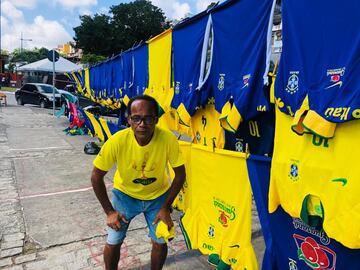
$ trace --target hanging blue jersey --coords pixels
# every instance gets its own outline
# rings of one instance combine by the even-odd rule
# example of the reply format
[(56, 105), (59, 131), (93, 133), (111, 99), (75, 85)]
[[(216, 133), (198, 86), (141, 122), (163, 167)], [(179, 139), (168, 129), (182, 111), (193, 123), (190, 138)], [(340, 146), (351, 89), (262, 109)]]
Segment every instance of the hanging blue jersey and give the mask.
[(305, 224), (302, 220), (290, 217), (280, 206), (273, 214), (268, 214), (268, 194), (271, 162), (270, 158), (251, 156), (247, 161), (248, 171), (263, 233), (266, 247), (263, 264), (263, 270), (307, 270), (311, 269), (326, 270), (360, 270), (360, 250), (346, 248), (338, 242), (328, 237), (325, 232)]
[(141, 95), (142, 95), (145, 89), (148, 85), (148, 44), (146, 43), (144, 44), (139, 46), (133, 49), (133, 79), (132, 92), (134, 96)]
[[(265, 96), (264, 82), (264, 77), (267, 72), (267, 60), (268, 32), (273, 0), (243, 0), (239, 1), (228, 1), (216, 7), (212, 11), (213, 35), (213, 58), (211, 68), (210, 81), (212, 92), (208, 94), (215, 97), (215, 106), (217, 111), (221, 113), (221, 122), (224, 128), (234, 132), (237, 130), (241, 120), (251, 119), (258, 114), (257, 107), (261, 106), (268, 109), (269, 103)], [(231, 108), (230, 101), (233, 98), (233, 105)]]
[(111, 60), (110, 60), (106, 62), (105, 63), (105, 78), (103, 78), (105, 81), (105, 91), (107, 99), (112, 97), (112, 71), (113, 65)]
[(131, 98), (133, 95), (131, 91), (131, 89), (133, 82), (133, 54), (131, 50), (128, 50), (122, 54), (123, 62), (123, 79), (124, 77), (123, 93), (124, 97), (125, 95), (129, 98)]
[(309, 108), (311, 112), (309, 117), (307, 127), (316, 132), (321, 125), (326, 125), (326, 121), (338, 123), (360, 118), (360, 80), (357, 75), (360, 71), (360, 23), (360, 2), (356, 0), (351, 0), (339, 3), (335, 0), (323, 1), (289, 1), (282, 1), (283, 39), (282, 54), (275, 86), (275, 96), (281, 103), (281, 111), (290, 114), (295, 113), (300, 107), (306, 95), (308, 95)]
[(274, 140), (275, 124), (275, 112), (273, 106), (270, 106), (270, 110), (263, 112), (251, 120), (247, 120), (241, 123), (238, 129), (235, 133), (225, 130), (225, 144), (224, 149), (242, 152), (246, 152), (246, 144), (250, 154), (272, 156)]
[(174, 74), (174, 95), (171, 106), (176, 109), (182, 104), (190, 116), (194, 115), (196, 109), (200, 104), (200, 96), (198, 88), (201, 65), (201, 59), (202, 55), (205, 31), (209, 16), (207, 12), (203, 12), (175, 26), (172, 33), (173, 64)]
[(122, 94), (123, 80), (124, 82), (123, 75), (123, 62), (122, 57), (121, 55), (117, 55), (112, 61), (113, 61), (112, 78), (113, 82), (112, 85), (114, 93), (113, 93), (115, 100), (120, 100), (121, 97), (122, 99)]

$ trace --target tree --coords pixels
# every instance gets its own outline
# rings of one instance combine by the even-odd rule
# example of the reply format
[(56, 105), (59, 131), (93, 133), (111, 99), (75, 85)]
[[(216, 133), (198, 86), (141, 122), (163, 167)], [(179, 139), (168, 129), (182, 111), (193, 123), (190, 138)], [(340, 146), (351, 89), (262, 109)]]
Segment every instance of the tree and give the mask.
[(97, 14), (93, 17), (86, 15), (80, 16), (81, 24), (80, 26), (74, 28), (75, 34), (74, 40), (75, 40), (77, 48), (81, 48), (85, 54), (90, 53), (101, 55), (108, 56), (112, 55), (113, 33), (112, 27), (110, 23), (110, 17), (106, 15), (100, 14), (102, 15)]
[(106, 60), (106, 57), (93, 54), (83, 54), (82, 59), (81, 57), (81, 62), (82, 64), (93, 65), (102, 62)]
[(41, 49), (35, 48), (32, 50), (25, 50), (21, 51), (20, 49), (16, 49), (11, 53), (10, 58), (10, 63), (23, 62), (31, 63), (46, 58), (49, 50), (45, 48), (39, 48)]
[(156, 35), (162, 32), (170, 26), (166, 21), (166, 17), (161, 9), (151, 4), (150, 0), (135, 0), (134, 2), (126, 3), (122, 3), (118, 5), (111, 6), (110, 11), (110, 16), (97, 14), (93, 17), (89, 16), (80, 16), (81, 23), (80, 26), (74, 28), (75, 34), (76, 47), (83, 49), (85, 54), (93, 54), (107, 56), (115, 55), (130, 48), (135, 44), (147, 40), (151, 37)]

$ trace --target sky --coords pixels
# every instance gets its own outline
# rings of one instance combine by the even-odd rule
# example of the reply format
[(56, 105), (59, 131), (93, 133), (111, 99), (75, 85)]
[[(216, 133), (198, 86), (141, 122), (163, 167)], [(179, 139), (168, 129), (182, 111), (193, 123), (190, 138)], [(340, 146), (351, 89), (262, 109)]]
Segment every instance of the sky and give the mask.
[[(130, 0), (0, 0), (1, 4), (1, 49), (11, 52), (16, 48), (21, 48), (21, 32), (23, 40), (22, 44), (24, 49), (31, 49), (44, 47), (48, 49), (56, 48), (58, 45), (66, 43), (73, 40), (74, 34), (73, 28), (80, 25), (79, 15), (93, 15), (97, 13), (107, 14), (110, 6), (131, 2)], [(153, 5), (157, 6), (163, 10), (166, 16), (171, 19), (178, 19), (183, 18), (187, 13), (196, 14), (205, 9), (212, 2), (216, 0), (152, 0)]]

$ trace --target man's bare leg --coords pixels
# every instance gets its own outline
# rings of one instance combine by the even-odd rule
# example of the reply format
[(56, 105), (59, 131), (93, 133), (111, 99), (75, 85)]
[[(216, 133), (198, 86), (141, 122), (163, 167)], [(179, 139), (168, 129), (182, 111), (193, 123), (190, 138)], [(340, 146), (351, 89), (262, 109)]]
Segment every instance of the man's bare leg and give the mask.
[(104, 257), (105, 269), (108, 270), (117, 270), (120, 257), (120, 255), (121, 243), (117, 245), (110, 245), (106, 243), (105, 247), (104, 248)]
[(151, 262), (151, 270), (161, 270), (165, 262), (167, 256), (168, 250), (167, 244), (166, 243), (162, 244), (157, 243), (153, 241), (152, 242)]

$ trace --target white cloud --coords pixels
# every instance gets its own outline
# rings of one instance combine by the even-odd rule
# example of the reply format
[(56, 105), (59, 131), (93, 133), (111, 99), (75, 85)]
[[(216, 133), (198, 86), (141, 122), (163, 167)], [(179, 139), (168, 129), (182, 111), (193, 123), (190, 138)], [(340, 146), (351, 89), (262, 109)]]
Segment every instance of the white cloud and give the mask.
[(217, 1), (209, 0), (199, 0), (196, 2), (196, 6), (197, 12), (200, 12), (206, 9), (212, 2), (216, 2)]
[(89, 7), (93, 5), (97, 5), (97, 0), (54, 0), (55, 2), (56, 3), (68, 9), (81, 8), (85, 8)]
[(15, 7), (12, 3), (8, 1), (4, 1), (1, 5), (1, 10), (3, 15), (9, 19), (12, 20), (18, 20), (23, 18), (23, 12)]
[(180, 3), (179, 1), (173, 0), (152, 0), (152, 4), (162, 9), (167, 17), (171, 19), (179, 19), (184, 18), (186, 14), (190, 13), (191, 11), (190, 5), (187, 3)]
[(22, 8), (34, 9), (37, 5), (38, 0), (13, 0), (11, 1), (14, 6)]
[(21, 43), (20, 38), (23, 32), (23, 39), (31, 39), (31, 41), (23, 41), (23, 48), (30, 49), (36, 47), (45, 47), (49, 49), (57, 47), (57, 45), (73, 40), (70, 35), (65, 29), (63, 25), (56, 21), (47, 20), (41, 16), (36, 16), (33, 22), (29, 22), (25, 21), (22, 11), (18, 9), (8, 1), (4, 1), (2, 4), (1, 29), (2, 27), (1, 36), (1, 48), (11, 52), (16, 48), (20, 48)]

